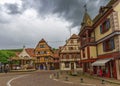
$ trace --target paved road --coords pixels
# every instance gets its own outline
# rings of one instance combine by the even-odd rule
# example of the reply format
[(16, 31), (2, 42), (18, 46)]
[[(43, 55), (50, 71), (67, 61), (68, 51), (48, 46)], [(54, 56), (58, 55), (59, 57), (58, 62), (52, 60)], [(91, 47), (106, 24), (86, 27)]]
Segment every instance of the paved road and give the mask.
[(50, 78), (50, 74), (54, 73), (53, 72), (45, 71), (40, 72), (39, 70), (39, 72), (20, 74), (11, 74), (0, 76), (0, 86), (83, 86), (79, 84), (80, 85), (72, 83), (65, 81), (63, 82), (51, 79)]

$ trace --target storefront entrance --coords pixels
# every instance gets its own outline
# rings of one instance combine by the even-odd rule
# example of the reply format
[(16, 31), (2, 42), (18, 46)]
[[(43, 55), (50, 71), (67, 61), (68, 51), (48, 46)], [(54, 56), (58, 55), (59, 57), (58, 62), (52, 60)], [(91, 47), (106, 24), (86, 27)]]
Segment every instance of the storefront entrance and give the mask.
[(116, 78), (116, 71), (115, 60), (112, 58), (108, 58), (106, 59), (102, 59), (98, 60), (93, 63), (92, 62), (93, 69), (93, 73), (97, 75), (97, 76), (111, 78)]

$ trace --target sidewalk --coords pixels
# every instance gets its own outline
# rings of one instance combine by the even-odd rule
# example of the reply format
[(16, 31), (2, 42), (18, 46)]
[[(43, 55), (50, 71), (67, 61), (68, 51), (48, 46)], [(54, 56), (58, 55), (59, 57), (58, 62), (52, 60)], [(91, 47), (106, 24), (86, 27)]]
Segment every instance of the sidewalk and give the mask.
[[(119, 80), (111, 79), (102, 78), (88, 75), (84, 75), (74, 76), (66, 74), (67, 73), (61, 74), (59, 72), (59, 77), (56, 76), (56, 75), (53, 77), (60, 81), (66, 81), (71, 82), (77, 84), (81, 84), (83, 86), (120, 86), (120, 81)], [(66, 80), (66, 77), (68, 77), (68, 80)], [(104, 80), (103, 82), (101, 81)], [(83, 82), (82, 80), (83, 78)]]

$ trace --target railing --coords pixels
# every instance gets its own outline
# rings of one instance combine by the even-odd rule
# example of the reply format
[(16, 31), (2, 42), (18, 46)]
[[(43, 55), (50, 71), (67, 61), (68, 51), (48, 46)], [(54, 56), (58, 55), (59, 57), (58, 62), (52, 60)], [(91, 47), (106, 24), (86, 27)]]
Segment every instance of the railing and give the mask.
[(60, 59), (60, 61), (79, 61), (81, 59)]
[(81, 44), (82, 46), (89, 43), (94, 43), (95, 41), (94, 37), (86, 37), (88, 38), (83, 38), (81, 42)]

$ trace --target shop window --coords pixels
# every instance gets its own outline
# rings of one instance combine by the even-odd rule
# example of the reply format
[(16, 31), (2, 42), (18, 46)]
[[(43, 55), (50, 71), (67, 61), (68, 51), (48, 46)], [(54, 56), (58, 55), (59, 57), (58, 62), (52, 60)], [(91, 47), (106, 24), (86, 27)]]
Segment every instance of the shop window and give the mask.
[(107, 32), (110, 28), (110, 19), (105, 19), (107, 20), (100, 25), (100, 30), (101, 34)]
[(108, 52), (106, 51), (110, 51), (114, 49), (115, 49), (114, 38), (110, 38), (112, 39), (109, 39), (103, 42), (103, 51)]
[(65, 68), (69, 68), (69, 62), (66, 62), (65, 64)]

